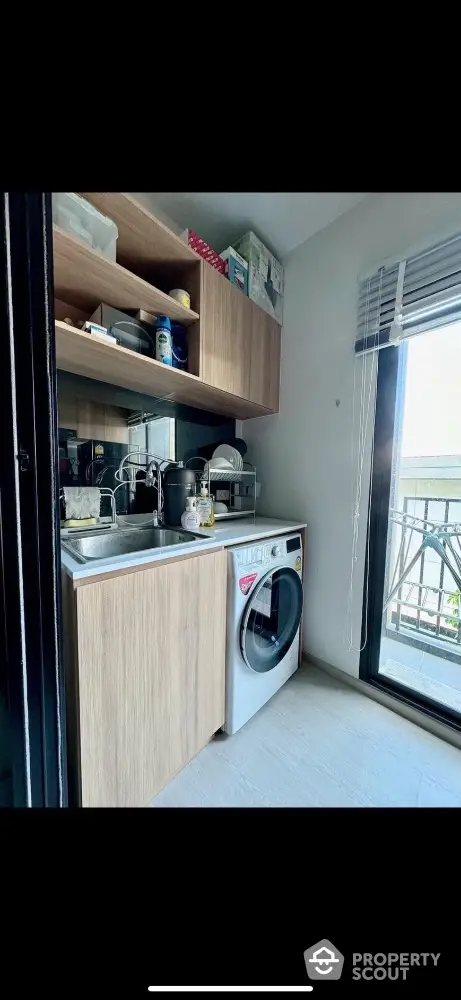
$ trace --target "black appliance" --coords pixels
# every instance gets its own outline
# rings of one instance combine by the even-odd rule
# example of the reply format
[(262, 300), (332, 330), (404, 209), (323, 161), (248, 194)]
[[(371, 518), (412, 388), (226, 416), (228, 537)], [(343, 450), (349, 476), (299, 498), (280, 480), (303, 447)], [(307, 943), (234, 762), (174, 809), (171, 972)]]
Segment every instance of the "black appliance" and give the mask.
[(129, 512), (139, 514), (151, 514), (159, 509), (158, 490), (156, 484), (152, 486), (146, 486), (145, 481), (145, 471), (140, 470), (136, 475), (134, 506)]
[[(119, 482), (116, 478), (115, 474), (123, 457), (128, 453), (128, 446), (122, 443), (88, 439), (77, 446), (79, 484), (88, 485), (115, 490), (115, 504), (117, 514), (130, 513), (130, 495), (128, 483), (118, 488)], [(101, 498), (101, 516), (111, 516), (111, 505), (110, 498), (104, 494)]]
[(191, 495), (195, 494), (196, 473), (190, 469), (177, 466), (167, 466), (163, 474), (163, 484), (164, 506), (163, 514), (165, 524), (172, 527), (181, 526), (181, 516), (186, 507), (186, 498)]

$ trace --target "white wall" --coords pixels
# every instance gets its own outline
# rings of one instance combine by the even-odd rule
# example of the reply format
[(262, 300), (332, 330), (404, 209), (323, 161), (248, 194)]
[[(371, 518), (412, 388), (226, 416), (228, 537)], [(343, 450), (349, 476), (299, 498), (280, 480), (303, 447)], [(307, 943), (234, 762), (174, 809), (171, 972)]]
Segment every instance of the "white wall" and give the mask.
[(158, 206), (154, 193), (138, 192), (132, 193), (133, 198), (136, 198), (143, 207), (148, 210), (158, 218), (162, 222), (172, 230), (175, 234), (179, 236), (185, 227), (182, 227)]
[[(357, 677), (359, 654), (348, 650), (344, 632), (350, 573), (351, 545), (351, 501), (354, 483), (351, 464), (352, 410), (357, 280), (388, 258), (397, 257), (461, 229), (461, 194), (452, 194), (379, 194), (369, 198), (294, 250), (286, 261), (286, 271), (280, 414), (244, 422), (243, 435), (249, 444), (248, 458), (256, 463), (263, 490), (259, 513), (302, 520), (308, 523), (307, 566), (304, 627), (305, 650)], [(365, 531), (365, 502), (361, 519), (360, 556), (357, 565), (353, 612), (354, 645), (360, 644)], [(368, 484), (369, 459), (364, 470)]]

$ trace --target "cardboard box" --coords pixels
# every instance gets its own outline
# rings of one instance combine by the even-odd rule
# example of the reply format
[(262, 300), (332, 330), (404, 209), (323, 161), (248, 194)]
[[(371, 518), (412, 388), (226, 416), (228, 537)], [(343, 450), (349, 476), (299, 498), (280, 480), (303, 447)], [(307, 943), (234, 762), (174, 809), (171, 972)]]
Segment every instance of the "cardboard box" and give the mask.
[(82, 328), (84, 331), (114, 344), (117, 344), (117, 339), (113, 335), (109, 334), (105, 327), (95, 323), (86, 320)]
[(248, 295), (248, 263), (231, 245), (221, 252), (221, 256), (226, 264), (225, 274), (231, 282), (235, 284), (244, 294)]
[(248, 262), (248, 294), (251, 299), (272, 316), (281, 324), (283, 318), (284, 268), (253, 231), (249, 231), (235, 243), (235, 250)]
[(225, 263), (221, 256), (193, 230), (187, 229), (181, 234), (181, 238), (198, 254), (221, 273), (225, 273)]

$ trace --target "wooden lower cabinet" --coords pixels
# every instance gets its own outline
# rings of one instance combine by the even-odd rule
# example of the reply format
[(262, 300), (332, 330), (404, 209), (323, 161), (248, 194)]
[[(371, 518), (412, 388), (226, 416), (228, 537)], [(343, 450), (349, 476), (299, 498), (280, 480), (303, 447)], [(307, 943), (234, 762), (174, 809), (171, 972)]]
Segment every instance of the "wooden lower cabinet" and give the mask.
[(78, 742), (80, 801), (83, 806), (145, 806), (156, 793), (205, 746), (224, 721), (226, 597), (226, 552), (220, 550), (165, 562), (146, 569), (75, 587), (73, 599), (74, 656), (66, 668), (75, 674), (69, 678), (69, 699), (76, 715), (68, 728)]

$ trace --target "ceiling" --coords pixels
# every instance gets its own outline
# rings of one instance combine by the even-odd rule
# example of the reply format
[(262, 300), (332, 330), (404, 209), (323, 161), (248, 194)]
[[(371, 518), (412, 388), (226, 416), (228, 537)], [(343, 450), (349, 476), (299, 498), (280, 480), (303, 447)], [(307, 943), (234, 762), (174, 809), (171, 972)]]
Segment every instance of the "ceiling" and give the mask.
[(151, 195), (155, 204), (183, 228), (189, 227), (195, 230), (219, 252), (225, 248), (249, 229), (253, 229), (268, 246), (277, 257), (282, 258), (294, 248), (365, 198), (367, 193), (214, 193), (155, 193)]

